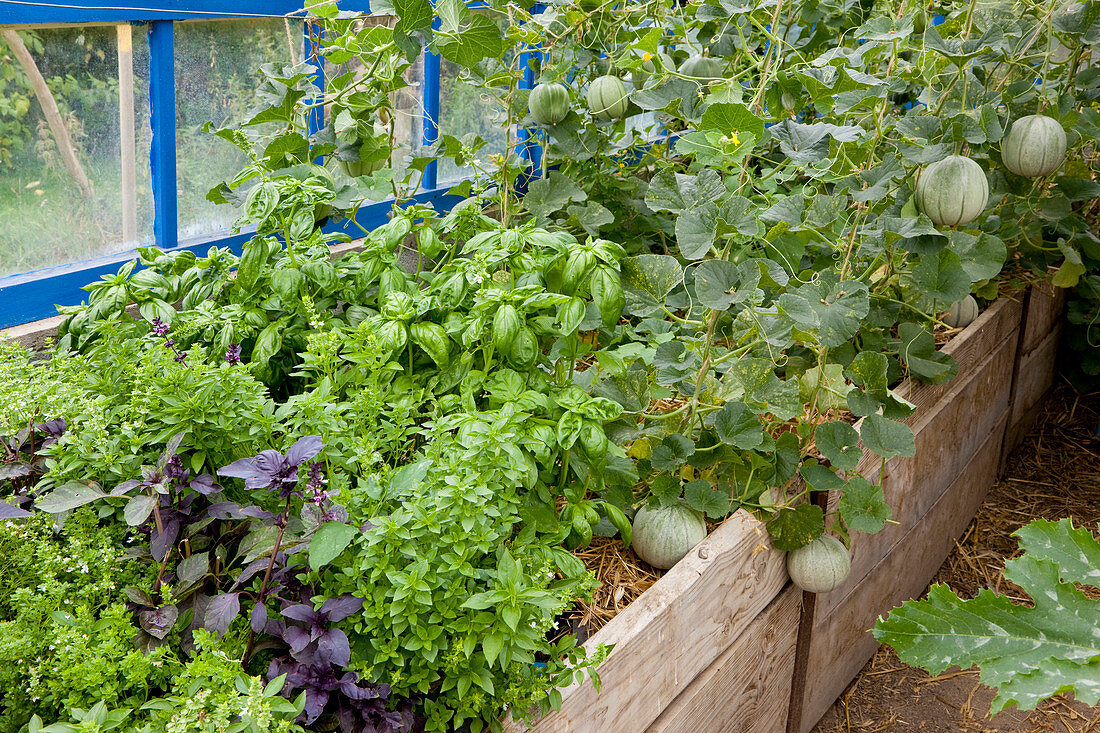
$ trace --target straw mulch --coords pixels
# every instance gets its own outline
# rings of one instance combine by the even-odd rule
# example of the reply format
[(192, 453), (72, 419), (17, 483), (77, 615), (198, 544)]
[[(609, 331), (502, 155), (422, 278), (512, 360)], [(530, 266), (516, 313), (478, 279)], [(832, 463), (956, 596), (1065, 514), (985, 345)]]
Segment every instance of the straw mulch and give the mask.
[[(1096, 528), (1100, 518), (1100, 438), (1095, 434), (1100, 421), (1100, 393), (1082, 395), (1063, 383), (1048, 397), (1030, 434), (1009, 458), (1004, 477), (992, 490), (970, 526), (933, 581), (947, 584), (962, 597), (974, 597), (981, 588), (989, 588), (1027, 603), (1022, 591), (1002, 578), (1004, 563), (1017, 552), (1017, 542), (1010, 534), (1033, 519), (1073, 517), (1075, 525)], [(1100, 708), (1090, 708), (1063, 695), (1046, 702), (1033, 712), (1010, 708), (991, 718), (988, 714), (993, 692), (979, 684), (977, 670), (951, 670), (932, 679), (922, 670), (904, 665), (890, 648), (883, 646), (815, 728), (813, 733), (944, 731), (1038, 733), (1100, 733)], [(1088, 589), (1091, 597), (1100, 597), (1096, 589)]]

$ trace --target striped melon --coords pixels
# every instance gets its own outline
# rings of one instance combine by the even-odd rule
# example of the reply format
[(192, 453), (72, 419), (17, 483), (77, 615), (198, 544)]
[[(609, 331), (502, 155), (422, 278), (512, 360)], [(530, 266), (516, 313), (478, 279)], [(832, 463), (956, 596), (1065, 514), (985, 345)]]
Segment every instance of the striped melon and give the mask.
[(591, 82), (586, 96), (592, 115), (597, 118), (606, 120), (619, 119), (625, 116), (628, 106), (628, 97), (624, 83), (617, 77), (610, 75), (605, 75), (597, 78)]
[(638, 556), (654, 567), (664, 569), (672, 567), (706, 537), (707, 531), (703, 515), (685, 504), (679, 503), (655, 508), (645, 507), (638, 510), (633, 523), (632, 546)]
[(1060, 123), (1049, 117), (1041, 115), (1029, 115), (1016, 120), (1002, 142), (1002, 160), (1006, 168), (1015, 174), (1031, 178), (1044, 176), (1054, 172), (1060, 167), (1065, 157), (1067, 144), (1067, 136)]
[(982, 213), (988, 203), (989, 187), (985, 173), (977, 163), (967, 157), (953, 155), (930, 165), (919, 174), (915, 189), (915, 202), (920, 211), (925, 214), (937, 225), (954, 227), (969, 223)]
[(788, 553), (787, 558), (787, 569), (793, 583), (804, 591), (814, 593), (824, 593), (839, 587), (847, 578), (851, 568), (851, 560), (847, 549), (839, 539), (827, 534), (823, 534), (808, 544)]

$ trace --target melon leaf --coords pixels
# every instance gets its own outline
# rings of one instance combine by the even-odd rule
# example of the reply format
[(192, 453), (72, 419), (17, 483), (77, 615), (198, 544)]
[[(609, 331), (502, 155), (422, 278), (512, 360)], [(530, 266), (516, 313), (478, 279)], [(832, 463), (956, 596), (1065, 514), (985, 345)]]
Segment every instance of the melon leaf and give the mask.
[(875, 625), (875, 638), (894, 647), (903, 661), (937, 674), (951, 666), (979, 666), (982, 683), (997, 690), (990, 713), (995, 713), (1014, 703), (1021, 709), (1033, 709), (1038, 702), (1062, 692), (1074, 692), (1077, 699), (1094, 706), (1100, 699), (1100, 634), (1096, 630), (1096, 619), (1100, 617), (1100, 601), (1090, 599), (1072, 583), (1100, 585), (1100, 544), (1088, 529), (1074, 529), (1069, 518), (1054, 522), (1040, 519), (1015, 532), (1024, 554), (1007, 562), (1004, 577), (1024, 589), (1035, 602), (1034, 608), (1013, 604), (1008, 598), (983, 589), (973, 600), (960, 600), (946, 585), (932, 585), (925, 600), (907, 601)]

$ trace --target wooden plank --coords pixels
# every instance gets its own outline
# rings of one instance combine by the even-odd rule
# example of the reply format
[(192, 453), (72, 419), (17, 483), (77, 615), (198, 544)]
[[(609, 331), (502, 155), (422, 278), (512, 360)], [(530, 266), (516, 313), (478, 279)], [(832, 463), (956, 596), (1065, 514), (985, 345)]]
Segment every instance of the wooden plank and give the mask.
[[(835, 591), (818, 595), (815, 612), (818, 619), (823, 618), (855, 591), (863, 579), (903, 538), (952, 484), (976, 452), (981, 449), (991, 434), (1002, 440), (1004, 419), (1007, 413), (1016, 345), (1013, 331), (983, 362), (971, 369), (963, 381), (953, 380), (953, 389), (945, 394), (937, 405), (913, 417), (916, 448), (916, 456), (889, 459), (881, 476), (886, 500), (893, 510), (892, 519), (898, 524), (889, 524), (876, 535), (853, 533), (851, 547), (852, 569), (848, 580)], [(874, 482), (879, 479), (880, 458), (874, 456), (868, 463), (861, 463), (861, 473)], [(829, 500), (834, 511), (840, 495), (838, 491)]]
[(1039, 282), (1032, 285), (1029, 307), (1023, 333), (1022, 352), (1026, 355), (1040, 346), (1057, 324), (1061, 321), (1065, 306), (1065, 290), (1055, 287), (1048, 282)]
[[(764, 525), (740, 509), (634, 602), (584, 644), (590, 650), (602, 643), (616, 646), (600, 668), (602, 690), (598, 695), (589, 683), (564, 689), (562, 708), (537, 722), (532, 729), (538, 733), (577, 733), (581, 731), (644, 731), (700, 673), (734, 642), (779, 593), (787, 580), (784, 554), (771, 547)], [(505, 724), (506, 733), (527, 730), (522, 724), (509, 720)]]
[(910, 420), (910, 425), (916, 428), (921, 415), (939, 402), (962, 381), (998, 347), (1004, 339), (1011, 337), (1019, 330), (1022, 310), (1022, 297), (1012, 298), (1006, 297), (997, 301), (943, 348), (943, 352), (952, 356), (958, 365), (958, 376), (953, 380), (938, 385), (927, 384), (914, 380), (906, 380), (896, 392), (916, 406), (915, 415)]
[(128, 23), (116, 25), (119, 91), (120, 147), (121, 175), (121, 207), (123, 242), (129, 246), (137, 246), (136, 201), (136, 173), (135, 128), (132, 26)]
[[(802, 592), (791, 584), (785, 589), (706, 670), (696, 677), (648, 729), (647, 733), (684, 733), (688, 731), (705, 731), (709, 733), (775, 733), (785, 729), (789, 702), (789, 692), (794, 668), (796, 637)], [(628, 733), (629, 729), (616, 726), (615, 731)]]
[(807, 689), (800, 731), (808, 732), (833, 703), (878, 647), (878, 643), (869, 632), (876, 619), (903, 601), (920, 595), (952, 549), (956, 538), (966, 529), (995, 479), (1000, 460), (1001, 432), (999, 428), (991, 432), (979, 451), (926, 515), (902, 538), (897, 547), (872, 570), (849, 596), (815, 627), (809, 651)]
[(1021, 358), (1015, 385), (1015, 399), (1005, 443), (1004, 452), (1006, 457), (1023, 439), (1037, 414), (1037, 407), (1053, 384), (1062, 328), (1061, 323), (1056, 323), (1053, 329), (1039, 345)]

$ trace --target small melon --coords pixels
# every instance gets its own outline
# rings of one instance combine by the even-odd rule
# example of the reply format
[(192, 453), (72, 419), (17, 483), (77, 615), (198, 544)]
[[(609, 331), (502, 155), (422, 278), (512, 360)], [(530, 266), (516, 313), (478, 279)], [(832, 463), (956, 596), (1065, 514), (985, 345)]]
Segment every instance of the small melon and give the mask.
[(823, 534), (805, 546), (787, 553), (787, 569), (793, 583), (804, 591), (814, 593), (826, 593), (838, 587), (848, 578), (851, 567), (851, 561), (848, 551), (840, 540), (828, 534)]
[(720, 61), (714, 58), (697, 55), (690, 58), (684, 62), (680, 69), (680, 73), (687, 77), (691, 77), (705, 84), (712, 80), (720, 79), (722, 76), (722, 65)]
[(672, 567), (706, 537), (707, 531), (703, 515), (685, 504), (679, 503), (655, 508), (645, 507), (639, 509), (633, 522), (632, 546), (638, 556), (655, 568), (668, 569)]
[(569, 110), (569, 94), (565, 87), (559, 83), (538, 84), (530, 93), (528, 106), (532, 118), (541, 125), (553, 125), (563, 121)]
[(953, 304), (943, 317), (942, 321), (953, 328), (964, 328), (972, 323), (977, 318), (979, 310), (977, 302), (972, 295), (968, 295), (964, 299)]
[(969, 223), (982, 213), (988, 203), (989, 187), (985, 173), (977, 163), (967, 157), (952, 155), (930, 165), (919, 174), (916, 184), (914, 197), (917, 207), (938, 226), (959, 226)]
[(1018, 175), (1033, 178), (1047, 175), (1055, 171), (1061, 166), (1066, 154), (1067, 138), (1064, 128), (1054, 119), (1041, 115), (1028, 115), (1015, 121), (1001, 143), (1002, 161), (1008, 170)]
[(587, 91), (586, 98), (592, 114), (595, 118), (608, 120), (619, 119), (625, 116), (628, 106), (628, 96), (624, 83), (617, 76), (605, 75), (597, 78), (592, 81)]

